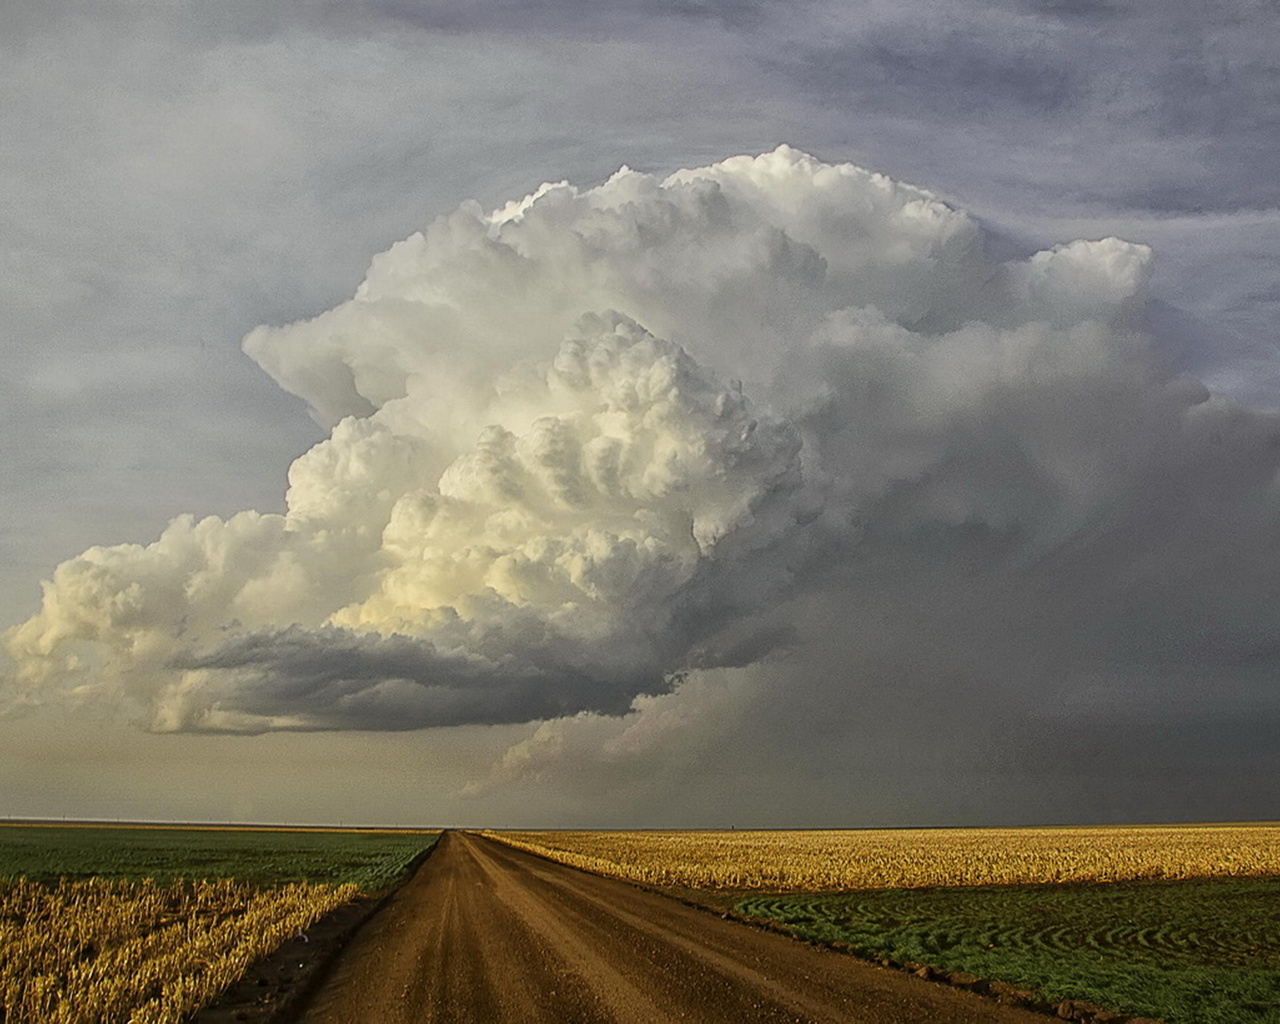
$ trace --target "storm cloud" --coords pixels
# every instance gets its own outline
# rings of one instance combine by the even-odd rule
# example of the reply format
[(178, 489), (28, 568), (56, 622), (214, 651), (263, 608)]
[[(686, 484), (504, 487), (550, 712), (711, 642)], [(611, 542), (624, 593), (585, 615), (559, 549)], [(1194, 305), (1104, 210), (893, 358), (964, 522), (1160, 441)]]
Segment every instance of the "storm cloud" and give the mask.
[(1270, 682), (1280, 644), (1275, 613), (1280, 418), (1217, 394), (1172, 366), (1147, 328), (1151, 249), (1114, 238), (1071, 241), (1008, 263), (990, 257), (978, 222), (930, 193), (848, 164), (829, 165), (788, 147), (659, 177), (623, 169), (595, 189), (553, 182), (489, 211), (470, 201), (376, 257), (354, 298), (315, 318), (250, 332), (243, 349), (332, 432), (290, 468), (286, 512), (176, 519), (153, 544), (93, 548), (57, 567), (38, 613), (4, 634), (10, 704), (127, 708), (155, 731), (391, 729), (554, 720), (495, 769), (495, 780), (547, 771), (540, 757), (634, 760), (729, 700), (720, 730), (754, 721), (777, 737), (836, 730), (839, 749), (874, 749), (864, 723), (909, 705), (919, 729), (945, 720), (919, 711), (945, 697), (962, 705), (948, 720), (971, 730), (1104, 699), (1137, 714), (1163, 702), (1229, 698), (1242, 713), (1275, 711)]

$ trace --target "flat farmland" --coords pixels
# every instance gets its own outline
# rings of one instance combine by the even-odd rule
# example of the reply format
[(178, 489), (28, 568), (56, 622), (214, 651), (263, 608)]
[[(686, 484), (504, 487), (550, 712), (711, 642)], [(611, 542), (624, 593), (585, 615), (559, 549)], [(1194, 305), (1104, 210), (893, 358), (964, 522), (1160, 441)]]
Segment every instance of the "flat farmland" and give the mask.
[(290, 881), (335, 884), (353, 883), (365, 891), (377, 891), (401, 877), (411, 861), (433, 842), (437, 833), (388, 830), (273, 828), (106, 826), (0, 825), (0, 879), (22, 877), (32, 880), (103, 878), (167, 880), (233, 878), (247, 883), (276, 884)]
[(396, 882), (435, 840), (436, 834), (301, 830), (43, 826), (15, 825), (0, 828), (0, 1018), (10, 1024), (120, 1022), (163, 1024), (184, 1020), (235, 982), (251, 966), (289, 940), (302, 936), (326, 913)]
[(944, 970), (1003, 980), (1042, 993), (1050, 1003), (1079, 999), (1179, 1024), (1279, 1024), (1280, 1016), (1280, 882), (1277, 878), (1201, 881), (977, 887), (871, 891), (848, 894), (754, 896), (735, 901), (734, 909), (745, 916), (777, 922), (803, 938), (848, 945), (866, 957), (932, 964)]
[(706, 905), (784, 927), (795, 935), (927, 974), (964, 975), (1035, 993), (1046, 1009), (1073, 1002), (1180, 1024), (1250, 1024), (1280, 1020), (1280, 827), (1263, 825), (1126, 828), (899, 830), (779, 832), (490, 832), (504, 842), (574, 866), (662, 889)]
[(644, 831), (506, 831), (485, 833), (515, 846), (589, 870), (644, 884), (718, 890), (819, 891), (937, 886), (1119, 881), (1124, 880), (1280, 876), (1280, 826), (1270, 824), (1124, 827), (814, 830)]
[(1038, 1014), (800, 943), (786, 936), (742, 924), (619, 881), (564, 866), (474, 834), (449, 831), (430, 858), (357, 935), (301, 1019), (303, 1024), (419, 1024), (472, 1021), (488, 1024), (650, 1024), (679, 1021), (724, 1024), (1034, 1024), (1045, 1020)]
[[(1280, 1024), (1280, 830), (1272, 826), (767, 832), (450, 832), (405, 884), (395, 887), (435, 835), (347, 831), (1, 828), (0, 988), (7, 1022), (191, 1021), (209, 1024), (294, 1018), (313, 1024), (449, 1021), (648, 1022), (669, 1020), (975, 1024), (1044, 1020), (1043, 1012), (1095, 1024), (1160, 1020), (1173, 1024)], [(303, 986), (291, 980), (327, 925), (363, 900), (368, 911), (332, 941), (339, 953), (332, 971)], [(386, 891), (376, 904), (359, 892)]]

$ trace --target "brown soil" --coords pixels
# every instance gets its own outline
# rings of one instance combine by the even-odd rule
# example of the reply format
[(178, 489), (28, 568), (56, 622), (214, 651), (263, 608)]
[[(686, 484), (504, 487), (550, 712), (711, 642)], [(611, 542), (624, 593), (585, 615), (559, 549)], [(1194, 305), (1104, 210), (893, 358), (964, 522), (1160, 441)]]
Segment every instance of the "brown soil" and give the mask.
[[(287, 940), (272, 953), (251, 965), (242, 978), (230, 986), (214, 1001), (190, 1018), (192, 1024), (292, 1024), (332, 968), (336, 958), (359, 928), (390, 900), (393, 890), (373, 895), (363, 895), (323, 916), (303, 933)], [(433, 850), (434, 846), (416, 858), (410, 870), (416, 871)]]
[(839, 1022), (843, 1024), (1043, 1024), (1045, 1016), (945, 985), (941, 985), (736, 922), (625, 883), (578, 871), (476, 836), (451, 832), (443, 835), (430, 859), (353, 938), (301, 1017), (304, 1024), (405, 1024), (423, 1022), (644, 1022)]
[(253, 964), (241, 979), (230, 986), (212, 1003), (194, 1015), (193, 1024), (241, 1024), (281, 1024), (296, 1019), (297, 1013), (321, 980), (326, 969), (354, 932), (377, 908), (379, 901), (371, 897), (361, 897), (336, 909), (311, 926), (304, 934), (287, 940), (273, 953)]

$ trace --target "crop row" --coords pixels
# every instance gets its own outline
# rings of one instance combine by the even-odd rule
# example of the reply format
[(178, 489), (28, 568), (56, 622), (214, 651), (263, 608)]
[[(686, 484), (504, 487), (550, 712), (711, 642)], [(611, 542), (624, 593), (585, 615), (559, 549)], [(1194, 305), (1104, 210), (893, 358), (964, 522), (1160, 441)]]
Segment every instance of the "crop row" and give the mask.
[(844, 944), (870, 958), (930, 965), (943, 971), (996, 980), (1038, 993), (1047, 1006), (1074, 999), (1176, 1024), (1259, 1024), (1280, 1022), (1280, 922), (1274, 910), (1280, 895), (1280, 878), (1253, 878), (1195, 881), (878, 890), (833, 894), (760, 894), (736, 901), (738, 914), (779, 923), (805, 939)]
[(592, 871), (651, 885), (786, 892), (1004, 884), (1022, 884), (1280, 875), (1280, 827), (1262, 825), (990, 829), (767, 831), (489, 832), (485, 834), (519, 848)]
[(241, 975), (247, 966), (358, 892), (357, 887), (297, 883), (266, 889), (234, 881), (156, 883), (92, 879), (51, 885), (23, 880), (0, 883), (0, 1020), (14, 1024), (171, 1024), (205, 1003)]

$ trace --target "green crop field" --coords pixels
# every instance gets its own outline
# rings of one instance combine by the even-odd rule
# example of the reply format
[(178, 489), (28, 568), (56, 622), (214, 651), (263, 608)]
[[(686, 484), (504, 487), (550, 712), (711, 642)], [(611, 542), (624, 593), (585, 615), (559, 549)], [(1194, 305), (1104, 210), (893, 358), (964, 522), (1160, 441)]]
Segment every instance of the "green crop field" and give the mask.
[(43, 881), (92, 878), (175, 880), (229, 878), (261, 885), (300, 882), (339, 884), (350, 882), (369, 892), (384, 888), (396, 881), (420, 853), (434, 845), (437, 833), (263, 829), (106, 827), (8, 825), (0, 827), (0, 879), (23, 877)]
[(745, 915), (777, 921), (805, 938), (844, 942), (871, 956), (924, 963), (1035, 989), (1047, 997), (1089, 1000), (1123, 1012), (1162, 1019), (1172, 1024), (1280, 1024), (1280, 878), (1160, 881), (1075, 885), (1001, 886), (868, 891), (842, 894), (758, 896), (738, 901), (735, 910)]

